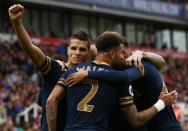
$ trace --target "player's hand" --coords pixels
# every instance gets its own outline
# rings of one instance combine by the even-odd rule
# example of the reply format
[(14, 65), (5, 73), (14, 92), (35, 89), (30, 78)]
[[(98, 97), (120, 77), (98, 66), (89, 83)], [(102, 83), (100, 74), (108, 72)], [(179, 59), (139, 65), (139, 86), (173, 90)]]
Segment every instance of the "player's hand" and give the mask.
[(12, 22), (16, 22), (20, 20), (21, 20), (21, 18), (23, 15), (24, 11), (24, 7), (23, 6), (19, 4), (16, 4), (12, 6), (8, 9), (9, 15), (9, 16)]
[(87, 77), (88, 73), (88, 71), (83, 69), (78, 70), (76, 73), (74, 73), (72, 74), (67, 77), (66, 81), (66, 85), (69, 87), (70, 87), (74, 85), (79, 83)]
[(168, 93), (168, 90), (166, 85), (164, 81), (163, 82), (163, 91), (164, 93)]
[(171, 92), (167, 93), (166, 91), (162, 90), (160, 95), (159, 99), (163, 100), (165, 104), (165, 106), (170, 106), (176, 102), (178, 93), (177, 94), (176, 90), (174, 90)]
[(139, 50), (135, 50), (137, 51), (133, 51), (131, 56), (129, 56), (126, 60), (127, 65), (131, 66), (135, 66), (138, 67), (142, 64), (141, 61), (143, 57), (143, 52)]

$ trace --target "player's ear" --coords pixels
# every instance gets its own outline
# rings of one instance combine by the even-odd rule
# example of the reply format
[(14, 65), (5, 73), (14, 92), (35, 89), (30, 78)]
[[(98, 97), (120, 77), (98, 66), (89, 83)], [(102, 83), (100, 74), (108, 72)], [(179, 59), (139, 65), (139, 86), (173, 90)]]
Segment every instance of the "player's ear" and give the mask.
[(113, 59), (115, 56), (115, 51), (114, 50), (110, 50), (109, 53), (111, 59)]

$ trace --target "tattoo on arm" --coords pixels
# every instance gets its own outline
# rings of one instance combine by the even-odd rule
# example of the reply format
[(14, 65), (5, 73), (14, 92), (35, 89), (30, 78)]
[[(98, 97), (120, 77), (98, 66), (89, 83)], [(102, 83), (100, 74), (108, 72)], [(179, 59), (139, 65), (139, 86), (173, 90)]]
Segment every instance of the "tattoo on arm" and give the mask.
[(57, 101), (52, 104), (54, 105), (47, 105), (46, 112), (48, 125), (49, 127), (48, 126), (49, 130), (50, 131), (56, 131), (56, 126), (57, 112)]
[(137, 128), (141, 126), (153, 118), (157, 113), (157, 111), (155, 107), (151, 107), (145, 110), (138, 112), (136, 106), (134, 105), (130, 105), (132, 106), (127, 106), (122, 108), (122, 111), (123, 115), (128, 122), (132, 127)]
[(62, 99), (64, 92), (64, 88), (60, 88), (58, 85), (56, 86), (55, 87), (50, 95), (47, 100), (46, 107), (46, 114), (47, 118), (48, 126), (49, 131), (56, 131), (56, 126), (57, 122), (56, 124), (57, 116), (57, 106), (60, 99)]

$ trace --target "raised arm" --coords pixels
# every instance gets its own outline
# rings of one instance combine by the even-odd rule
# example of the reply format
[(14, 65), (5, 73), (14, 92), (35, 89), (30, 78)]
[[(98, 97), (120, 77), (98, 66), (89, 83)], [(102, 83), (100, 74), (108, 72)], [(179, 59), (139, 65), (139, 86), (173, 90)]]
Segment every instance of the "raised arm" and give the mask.
[(132, 103), (131, 105), (130, 102), (127, 102), (128, 99), (124, 98), (125, 97), (120, 98), (120, 102), (121, 108), (123, 115), (128, 122), (133, 128), (137, 128), (141, 126), (146, 123), (146, 122), (150, 120), (159, 112), (165, 108), (165, 107), (170, 106), (175, 103), (175, 102), (177, 98), (177, 92), (175, 91), (173, 91), (169, 93), (162, 92), (160, 97), (158, 101), (151, 107), (142, 111), (138, 112), (136, 106)]
[(132, 55), (127, 58), (126, 61), (129, 65), (133, 65), (132, 64), (136, 65), (136, 66), (140, 64), (142, 59), (148, 60), (149, 61), (153, 63), (156, 67), (156, 68), (160, 69), (165, 65), (165, 61), (163, 57), (157, 54), (150, 52), (146, 52), (138, 50), (137, 50), (135, 51), (134, 51)]
[(22, 5), (18, 4), (11, 6), (8, 11), (9, 12), (9, 16), (12, 23), (17, 36), (19, 40), (20, 45), (25, 52), (26, 52), (33, 62), (34, 64), (37, 68), (41, 68), (44, 63), (45, 63), (46, 59), (47, 59), (45, 55), (37, 46), (33, 45), (32, 41), (24, 27), (24, 26), (21, 19), (22, 19), (24, 12), (24, 7)]
[(46, 107), (46, 114), (47, 118), (48, 126), (49, 131), (56, 131), (57, 129), (56, 124), (57, 126), (56, 122), (58, 113), (57, 115), (57, 109), (58, 101), (63, 97), (64, 93), (64, 87), (63, 89), (64, 85), (65, 87), (64, 80), (65, 79), (61, 78), (60, 79), (57, 83), (55, 87), (50, 95), (47, 100)]

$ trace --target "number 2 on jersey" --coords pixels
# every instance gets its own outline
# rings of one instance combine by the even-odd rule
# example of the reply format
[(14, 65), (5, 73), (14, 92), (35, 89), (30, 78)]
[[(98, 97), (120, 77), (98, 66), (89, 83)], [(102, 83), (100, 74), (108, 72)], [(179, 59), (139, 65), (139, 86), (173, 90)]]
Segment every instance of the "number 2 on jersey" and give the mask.
[(98, 82), (96, 81), (88, 81), (84, 83), (91, 84), (92, 87), (91, 88), (88, 94), (83, 98), (81, 102), (80, 101), (77, 107), (77, 110), (87, 112), (92, 112), (92, 111), (94, 107), (94, 105), (90, 105), (88, 104), (95, 95), (97, 93), (98, 87)]

